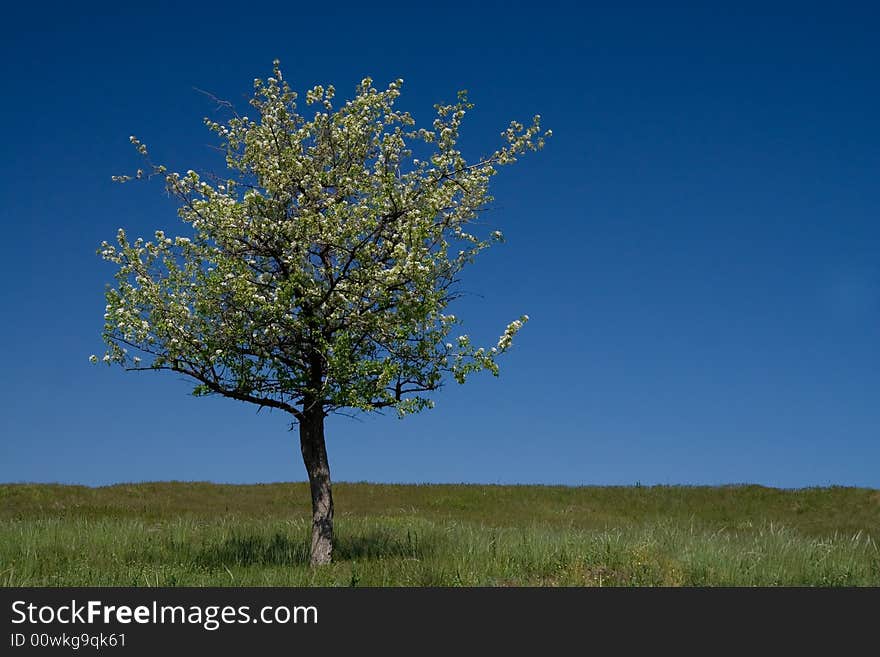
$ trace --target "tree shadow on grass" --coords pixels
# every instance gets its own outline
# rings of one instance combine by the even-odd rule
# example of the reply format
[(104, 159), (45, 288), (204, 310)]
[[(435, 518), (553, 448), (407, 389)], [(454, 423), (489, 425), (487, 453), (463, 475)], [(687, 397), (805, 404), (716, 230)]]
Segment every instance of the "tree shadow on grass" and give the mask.
[(334, 548), (334, 559), (349, 561), (362, 560), (371, 560), (387, 558), (410, 558), (421, 559), (433, 553), (436, 545), (435, 541), (428, 540), (425, 535), (409, 531), (404, 535), (395, 534), (387, 531), (374, 530), (366, 534), (351, 536), (344, 536), (336, 540)]
[[(194, 555), (195, 565), (211, 569), (217, 569), (230, 566), (289, 566), (308, 565), (310, 558), (308, 541), (299, 537), (291, 538), (280, 532), (270, 535), (240, 535), (231, 537), (218, 544), (206, 546)], [(422, 536), (409, 532), (401, 536), (388, 531), (375, 530), (366, 534), (351, 536), (345, 535), (334, 538), (333, 558), (334, 562), (349, 561), (374, 560), (388, 558), (422, 558), (433, 552), (433, 545)]]

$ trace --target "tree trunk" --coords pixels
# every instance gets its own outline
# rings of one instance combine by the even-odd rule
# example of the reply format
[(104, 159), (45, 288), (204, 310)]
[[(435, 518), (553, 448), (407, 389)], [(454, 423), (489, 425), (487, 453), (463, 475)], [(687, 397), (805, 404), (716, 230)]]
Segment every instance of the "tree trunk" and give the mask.
[(330, 472), (325, 443), (324, 430), (324, 416), (322, 407), (304, 412), (305, 416), (299, 425), (302, 455), (309, 479), (312, 505), (311, 566), (330, 564), (332, 555), (333, 511)]

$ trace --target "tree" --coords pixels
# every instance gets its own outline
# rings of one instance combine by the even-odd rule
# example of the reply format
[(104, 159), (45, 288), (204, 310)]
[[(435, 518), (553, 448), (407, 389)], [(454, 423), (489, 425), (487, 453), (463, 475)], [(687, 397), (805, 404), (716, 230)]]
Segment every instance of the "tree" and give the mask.
[(179, 217), (191, 227), (191, 237), (170, 237), (158, 230), (153, 241), (131, 240), (119, 228), (115, 246), (103, 241), (99, 254), (117, 266), (116, 287), (108, 287), (103, 337), (108, 346), (102, 361), (132, 370), (170, 370), (195, 380), (194, 395), (219, 395), (288, 413), (298, 427), (302, 455), (309, 478), (313, 512), (311, 564), (329, 563), (332, 551), (333, 503), (324, 432), (325, 416), (348, 408), (366, 412), (391, 407), (402, 416), (434, 405), (429, 396), (449, 374), (462, 384), (470, 373), (486, 369), (498, 375), (497, 357), (508, 349), (527, 315), (509, 324), (495, 346), (475, 348), (467, 335), (448, 337), (459, 320), (446, 309), (458, 295), (459, 272), (484, 249), (503, 238), (499, 231), (480, 238), (468, 226), (491, 201), (486, 188), (497, 167), (545, 144), (539, 116), (527, 127), (515, 121), (502, 133), (506, 143), (492, 154), (469, 164), (456, 148), (462, 118), (472, 106), (462, 91), (454, 104), (437, 105), (432, 129), (416, 128), (411, 114), (395, 109), (402, 79), (379, 92), (368, 77), (359, 84), (355, 97), (337, 109), (333, 107), (334, 87), (316, 86), (306, 93), (305, 103), (316, 108), (310, 119), (297, 112), (297, 95), (284, 80), (276, 60), (272, 77), (254, 82), (253, 105), (259, 120), (238, 115), (229, 103), (230, 119), (224, 124), (205, 118), (205, 125), (220, 137), (229, 177), (171, 173), (151, 162), (145, 145), (133, 136), (131, 141), (148, 163), (133, 176), (114, 176), (118, 182), (162, 176), (168, 192), (180, 201)]

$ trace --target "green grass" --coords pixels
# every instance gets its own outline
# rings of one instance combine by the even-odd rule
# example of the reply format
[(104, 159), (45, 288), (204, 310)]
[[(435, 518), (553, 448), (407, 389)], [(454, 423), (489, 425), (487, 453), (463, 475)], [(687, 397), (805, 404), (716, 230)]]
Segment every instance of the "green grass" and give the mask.
[(880, 491), (842, 487), (781, 490), (756, 486), (694, 487), (583, 487), (338, 484), (335, 489), (337, 538), (333, 564), (316, 570), (308, 568), (308, 492), (305, 483), (240, 486), (171, 482), (93, 488), (55, 485), (0, 485), (0, 585), (11, 586), (304, 586), (457, 586), (765, 585), (880, 586)]

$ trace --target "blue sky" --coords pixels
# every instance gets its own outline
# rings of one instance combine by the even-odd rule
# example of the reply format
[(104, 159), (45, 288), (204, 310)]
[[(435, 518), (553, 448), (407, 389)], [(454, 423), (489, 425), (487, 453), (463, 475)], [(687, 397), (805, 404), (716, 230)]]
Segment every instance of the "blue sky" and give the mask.
[(463, 151), (475, 157), (495, 146), (506, 123), (541, 113), (555, 135), (543, 152), (527, 157), (496, 177), (488, 223), (504, 231), (508, 243), (487, 252), (464, 280), (470, 295), (455, 309), (473, 336), (489, 341), (522, 312), (532, 317), (496, 379), (487, 375), (444, 389), (434, 410), (399, 422), (394, 416), (330, 419), (327, 436), (334, 479), (352, 481), (604, 484), (712, 484), (750, 482), (787, 487), (836, 484), (880, 487), (880, 87), (877, 83), (876, 11), (867, 2), (850, 5), (645, 4), (535, 3), (428, 4), (214, 3), (204, 7), (154, 4), (29, 9), (21, 3), (0, 27), (2, 154), (0, 164), (3, 282), (0, 481), (54, 481), (90, 484), (167, 479), (236, 482), (303, 480), (305, 474), (287, 418), (229, 400), (192, 398), (189, 384), (175, 377), (90, 366), (88, 354), (102, 352), (103, 290), (114, 272), (94, 251), (122, 225), (132, 235), (184, 231), (159, 183), (116, 185), (109, 178), (140, 166), (127, 137), (134, 133), (172, 170), (221, 170), (201, 118), (218, 114), (196, 86), (245, 107), (253, 78), (268, 75), (275, 57), (296, 89), (332, 82), (343, 97), (367, 74), (381, 85), (400, 76), (407, 81), (399, 104), (427, 123), (433, 105), (466, 88), (476, 106), (463, 130)]

